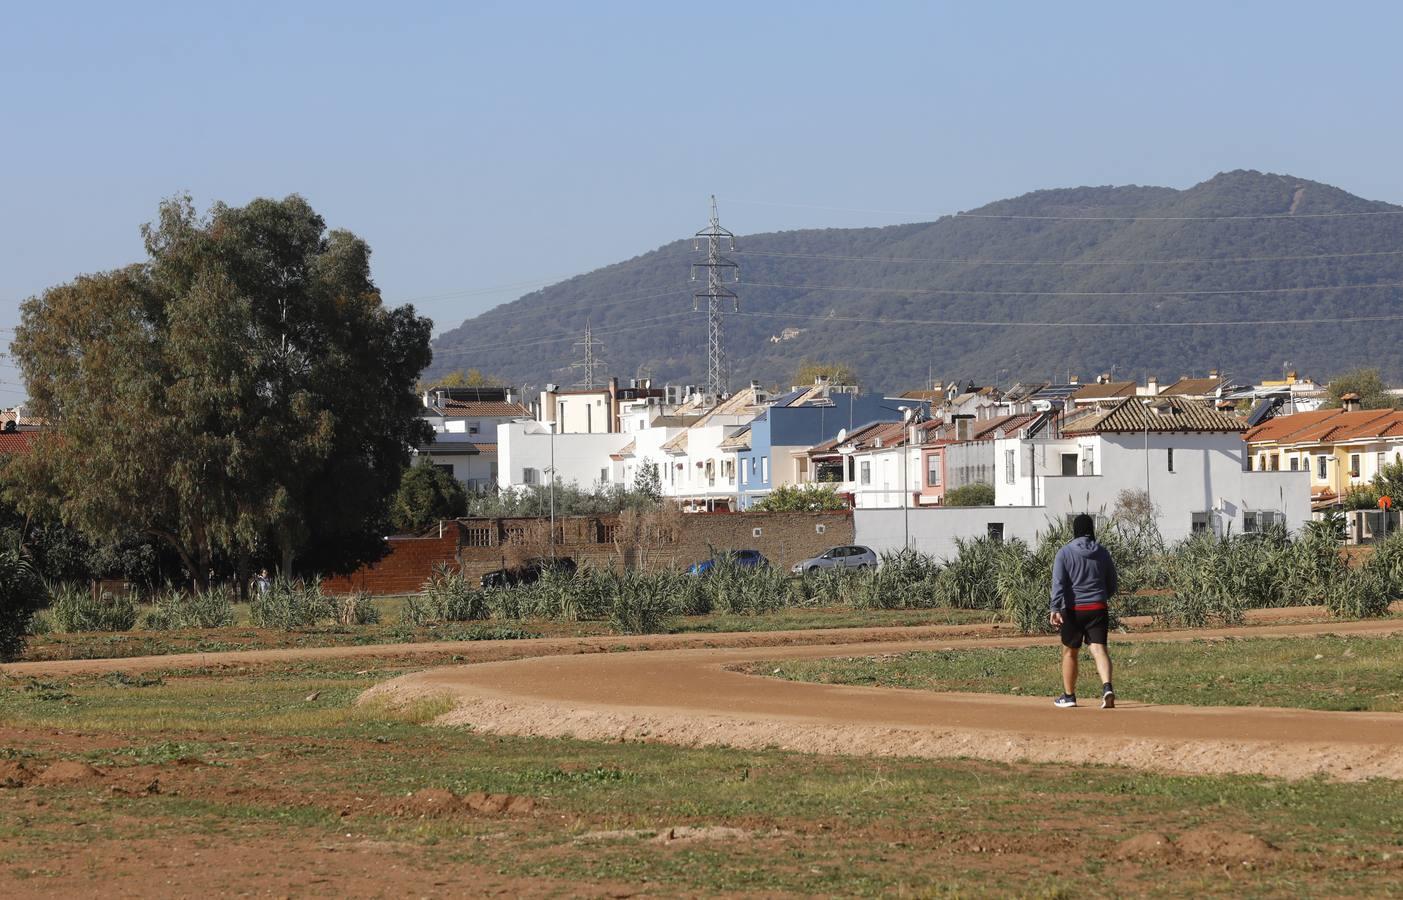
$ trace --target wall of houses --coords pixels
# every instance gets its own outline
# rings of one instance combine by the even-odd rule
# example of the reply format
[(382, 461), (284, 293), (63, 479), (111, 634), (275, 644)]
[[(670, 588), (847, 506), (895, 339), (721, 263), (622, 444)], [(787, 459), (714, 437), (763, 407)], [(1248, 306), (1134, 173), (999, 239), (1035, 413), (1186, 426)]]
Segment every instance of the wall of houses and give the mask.
[(967, 539), (997, 533), (1003, 540), (1020, 539), (1034, 544), (1056, 514), (1042, 507), (941, 507), (900, 509), (859, 509), (854, 511), (854, 543), (870, 547), (879, 554), (898, 551), (907, 546), (940, 559), (948, 559), (956, 554), (956, 538)]
[[(815, 513), (751, 513), (679, 515), (671, 539), (636, 547), (620, 537), (618, 516), (557, 518), (556, 555), (571, 557), (582, 565), (678, 570), (710, 556), (713, 549), (757, 549), (777, 567), (787, 569), (800, 560), (815, 556), (834, 546), (854, 543), (853, 516), (846, 512)], [(326, 578), (322, 587), (331, 594), (362, 590), (378, 595), (416, 592), (438, 564), (443, 563), (459, 568), (473, 581), (507, 563), (512, 534), (539, 532), (544, 519), (468, 519), (445, 522), (443, 536), (388, 539), (386, 557), (349, 575)], [(528, 555), (548, 555), (549, 543), (529, 549)]]
[(570, 433), (551, 435), (542, 424), (531, 422), (514, 422), (500, 425), (497, 430), (498, 456), (498, 482), (504, 487), (518, 487), (530, 483), (548, 484), (546, 472), (552, 467), (552, 444), (558, 484), (573, 483), (585, 488), (611, 480), (612, 462), (609, 456), (631, 441), (630, 435), (616, 433), (594, 434)]

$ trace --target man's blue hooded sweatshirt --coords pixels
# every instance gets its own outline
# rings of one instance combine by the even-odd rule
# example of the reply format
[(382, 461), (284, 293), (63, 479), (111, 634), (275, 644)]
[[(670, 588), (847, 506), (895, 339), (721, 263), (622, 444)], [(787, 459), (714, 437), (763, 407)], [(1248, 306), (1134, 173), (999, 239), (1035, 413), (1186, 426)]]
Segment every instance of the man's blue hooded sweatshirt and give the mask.
[(1109, 599), (1116, 593), (1118, 585), (1116, 569), (1108, 551), (1091, 537), (1077, 537), (1057, 551), (1053, 568), (1051, 606), (1052, 612), (1062, 612), (1070, 608), (1079, 611), (1106, 610)]

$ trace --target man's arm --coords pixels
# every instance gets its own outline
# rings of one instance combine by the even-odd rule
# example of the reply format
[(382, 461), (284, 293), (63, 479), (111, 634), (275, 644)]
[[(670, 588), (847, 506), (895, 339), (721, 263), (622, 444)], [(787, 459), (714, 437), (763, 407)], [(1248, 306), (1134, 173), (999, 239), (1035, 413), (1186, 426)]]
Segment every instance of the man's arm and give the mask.
[(1068, 580), (1063, 552), (1059, 549), (1054, 560), (1050, 601), (1050, 611), (1054, 614), (1064, 611), (1068, 605)]
[(1118, 591), (1118, 573), (1116, 565), (1113, 559), (1107, 550), (1106, 556), (1107, 560), (1107, 574), (1106, 579), (1108, 600), (1115, 596)]

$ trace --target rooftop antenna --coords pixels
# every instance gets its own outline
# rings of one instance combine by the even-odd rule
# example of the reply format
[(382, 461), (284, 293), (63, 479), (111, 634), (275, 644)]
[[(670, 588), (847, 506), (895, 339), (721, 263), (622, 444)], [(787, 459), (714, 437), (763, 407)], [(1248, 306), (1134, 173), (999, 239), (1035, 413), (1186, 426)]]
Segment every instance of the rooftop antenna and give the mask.
[(583, 339), (572, 345), (577, 348), (583, 348), (583, 359), (571, 365), (571, 369), (583, 369), (583, 377), (579, 385), (587, 389), (593, 389), (599, 385), (599, 379), (597, 373), (602, 363), (595, 351), (596, 347), (602, 346), (602, 342), (593, 338), (590, 320), (587, 318)]
[(698, 268), (706, 269), (706, 290), (694, 292), (694, 311), (699, 310), (705, 300), (708, 319), (707, 352), (707, 377), (705, 391), (709, 402), (716, 403), (727, 391), (729, 375), (723, 344), (723, 330), (722, 309), (723, 303), (729, 306), (732, 312), (739, 312), (738, 295), (725, 287), (726, 273), (730, 272), (731, 283), (739, 282), (739, 267), (737, 263), (721, 255), (723, 240), (727, 245), (726, 249), (732, 253), (735, 249), (734, 235), (719, 224), (716, 199), (712, 194), (709, 226), (694, 235), (694, 250), (701, 250), (701, 240), (706, 240), (706, 260), (692, 263), (691, 278), (696, 281)]

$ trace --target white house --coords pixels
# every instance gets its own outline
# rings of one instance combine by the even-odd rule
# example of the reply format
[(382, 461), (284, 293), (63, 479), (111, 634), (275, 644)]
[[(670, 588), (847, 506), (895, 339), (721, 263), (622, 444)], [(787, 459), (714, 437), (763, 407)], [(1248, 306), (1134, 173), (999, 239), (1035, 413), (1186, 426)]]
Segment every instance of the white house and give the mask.
[(529, 421), (531, 412), (517, 401), (511, 388), (500, 387), (435, 388), (423, 394), (424, 411), (420, 414), (434, 430), (434, 441), (414, 449), (415, 455), (426, 457), (436, 466), (452, 473), (471, 492), (482, 493), (495, 489), (499, 480), (498, 426), (504, 423)]
[(995, 442), (995, 504), (999, 507), (1037, 507), (1057, 515), (1089, 512), (1110, 515), (1122, 490), (1145, 491), (1159, 512), (1159, 530), (1170, 542), (1204, 530), (1219, 534), (1257, 531), (1274, 521), (1298, 530), (1310, 517), (1309, 476), (1305, 473), (1250, 471), (1242, 419), (1197, 401), (1162, 396), (1155, 400), (1130, 397), (1112, 407), (1054, 421), (1030, 436), (1010, 437)]
[(610, 483), (613, 463), (611, 457), (631, 441), (632, 435), (617, 433), (553, 433), (547, 425), (534, 421), (503, 423), (497, 430), (500, 487), (509, 488), (549, 484), (552, 474), (557, 484), (573, 484), (586, 489)]

